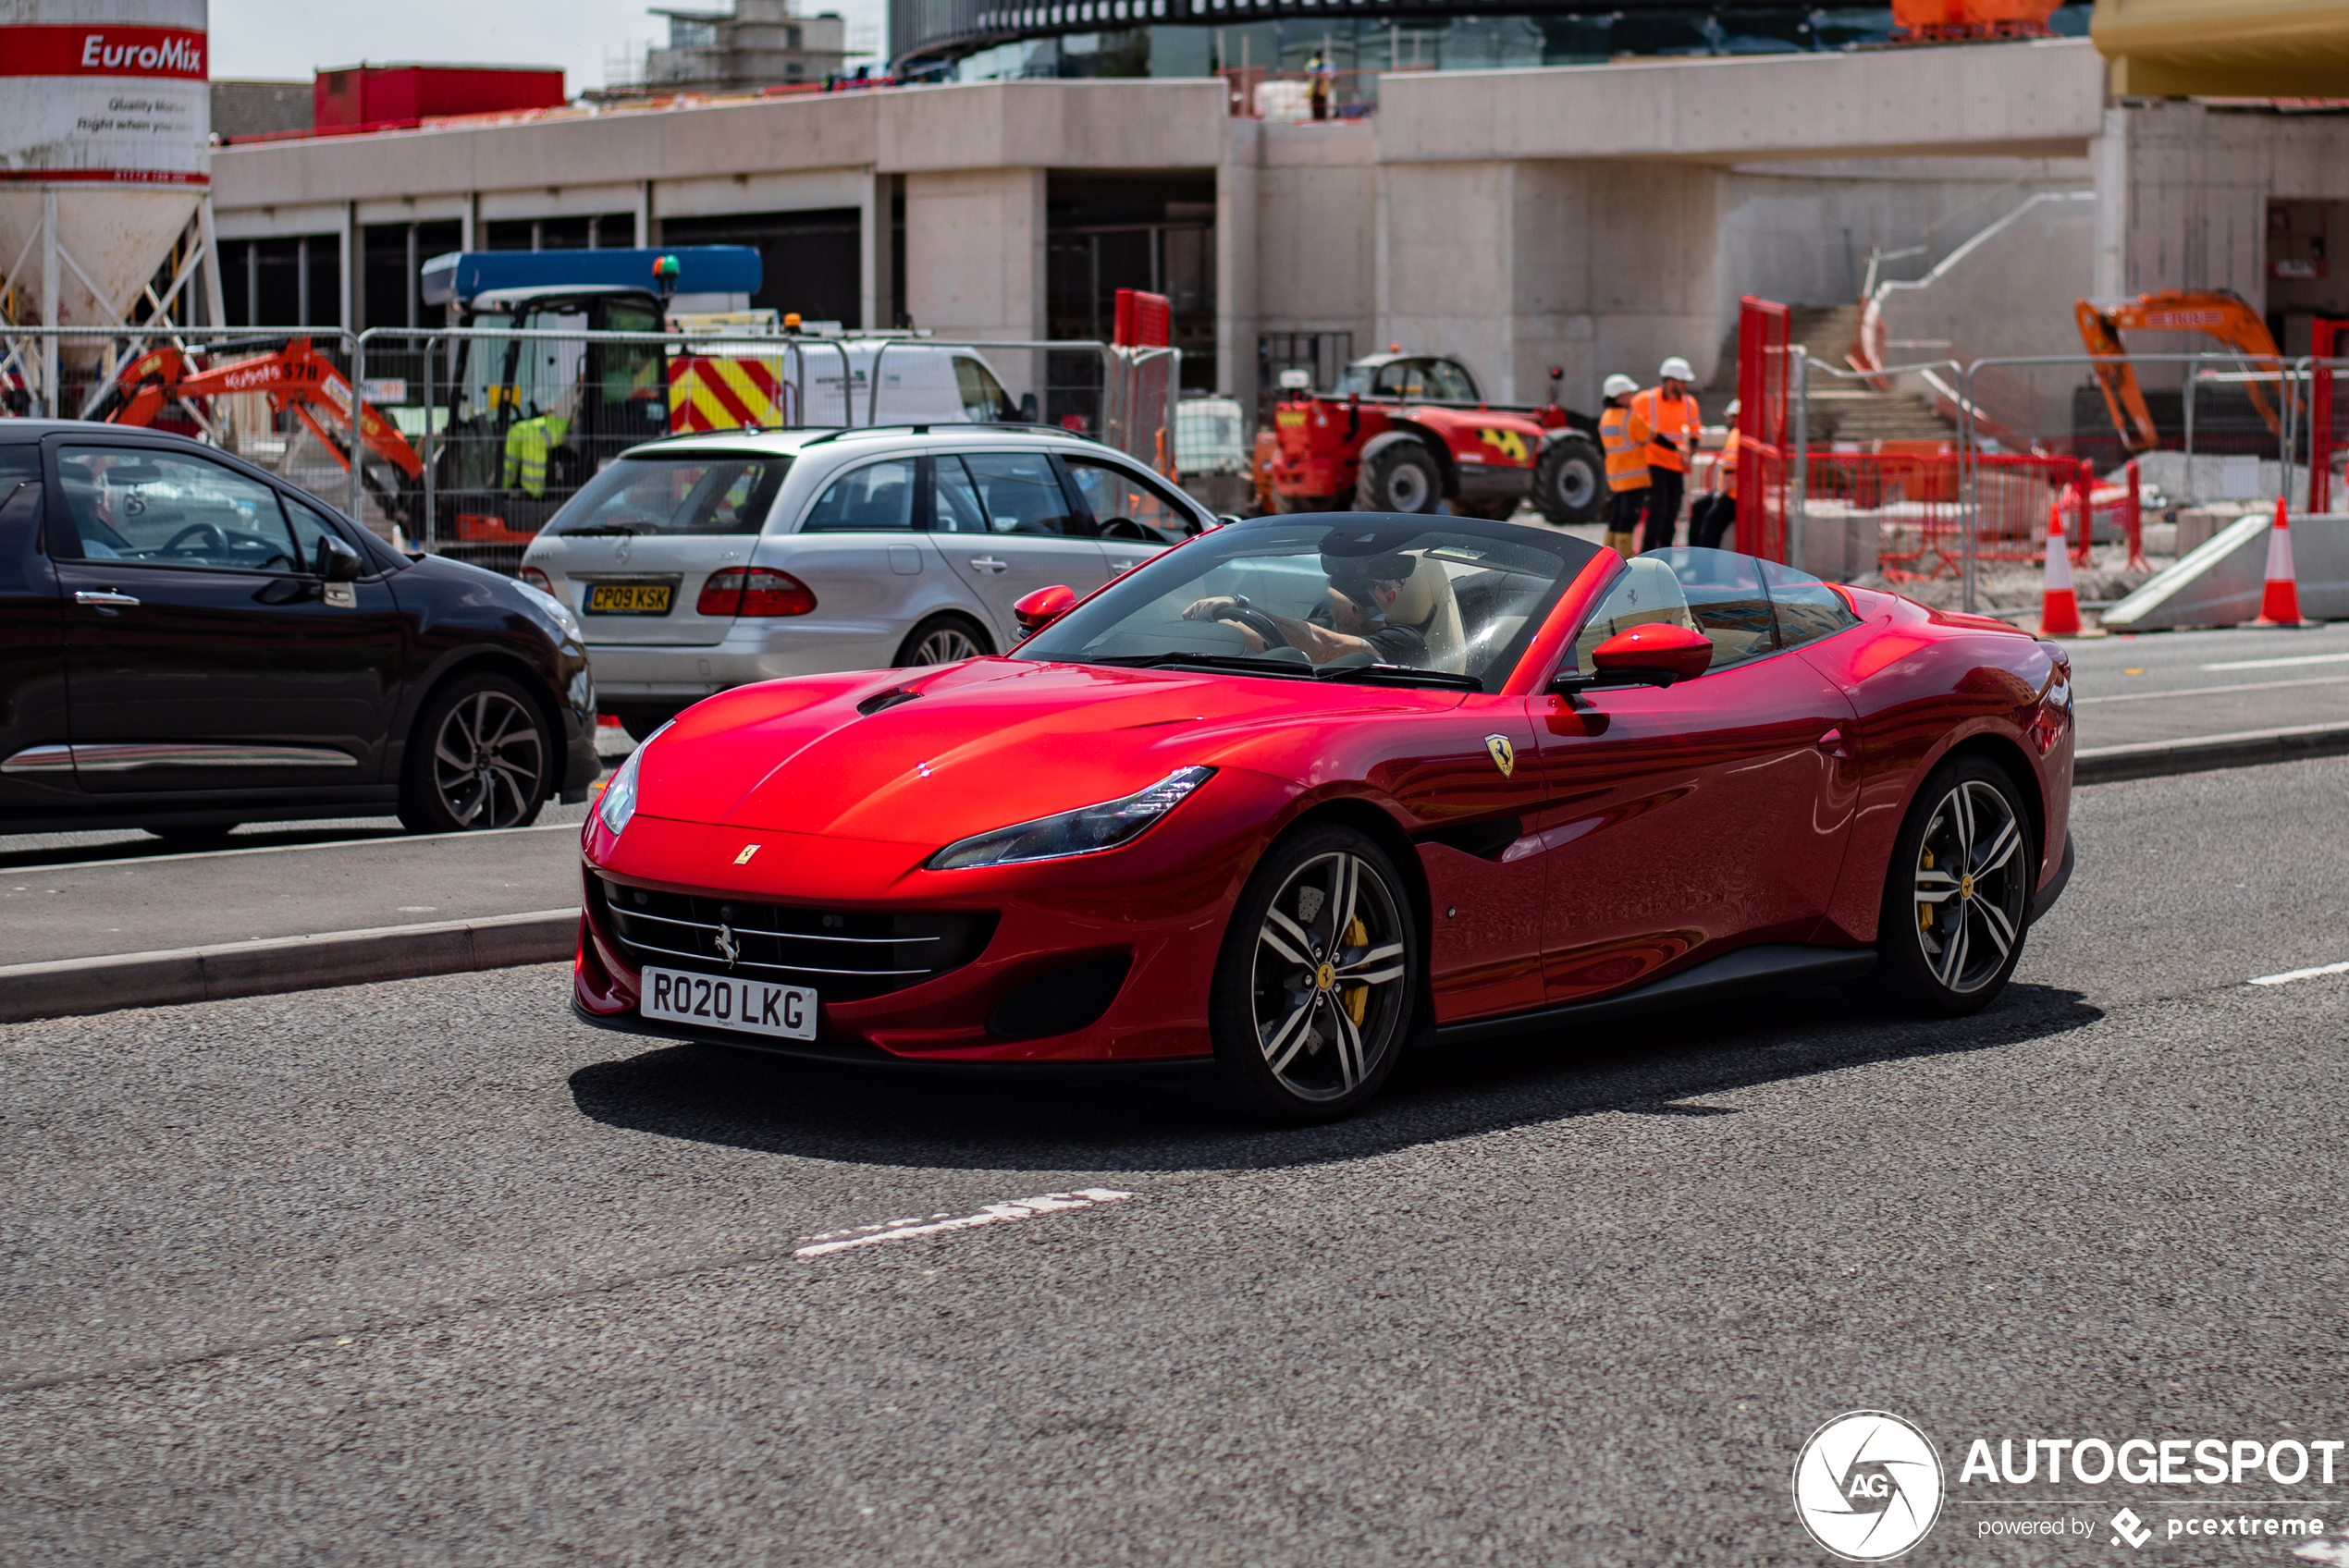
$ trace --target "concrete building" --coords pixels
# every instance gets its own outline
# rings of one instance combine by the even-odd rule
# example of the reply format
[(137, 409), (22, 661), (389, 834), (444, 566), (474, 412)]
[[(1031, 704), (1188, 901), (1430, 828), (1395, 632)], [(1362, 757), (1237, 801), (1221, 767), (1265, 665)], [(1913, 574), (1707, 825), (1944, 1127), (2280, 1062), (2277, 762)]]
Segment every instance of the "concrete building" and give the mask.
[[(1274, 365), (1402, 343), (1463, 355), (1496, 399), (1540, 399), (1556, 365), (1569, 403), (1590, 409), (1607, 372), (1649, 375), (1664, 354), (1685, 353), (1710, 378), (1745, 293), (1799, 304), (1850, 304), (1867, 284), (1964, 270), (1966, 244), (2039, 196), (2085, 197), (2094, 221), (2060, 224), (1949, 338), (1995, 319), (2005, 341), (2072, 347), (2072, 299), (2169, 287), (2232, 287), (2262, 310), (2340, 309), (2330, 278), (2278, 277), (2270, 262), (2276, 211), (2349, 230), (2349, 115), (2108, 98), (2105, 63), (2085, 40), (1401, 76), (1388, 79), (1376, 116), (1314, 126), (1237, 118), (1215, 79), (1006, 82), (547, 115), (519, 122), (223, 148), (213, 164), (219, 229), (232, 275), (238, 246), (301, 246), (333, 266), (331, 295), (308, 273), (318, 317), (381, 325), (407, 321), (406, 258), (564, 234), (609, 244), (752, 238), (770, 245), (765, 303), (863, 325), (910, 320), (946, 337), (1090, 337), (1120, 285), (1173, 293), (1188, 382), (1253, 400)], [(1014, 392), (1048, 388), (1049, 369), (1013, 358)]]
[(788, 0), (736, 0), (732, 12), (656, 8), (651, 13), (668, 19), (668, 43), (646, 52), (640, 81), (614, 85), (597, 96), (611, 99), (638, 94), (744, 92), (769, 86), (818, 81), (840, 70), (847, 57), (844, 19), (835, 12), (805, 17), (793, 12)]

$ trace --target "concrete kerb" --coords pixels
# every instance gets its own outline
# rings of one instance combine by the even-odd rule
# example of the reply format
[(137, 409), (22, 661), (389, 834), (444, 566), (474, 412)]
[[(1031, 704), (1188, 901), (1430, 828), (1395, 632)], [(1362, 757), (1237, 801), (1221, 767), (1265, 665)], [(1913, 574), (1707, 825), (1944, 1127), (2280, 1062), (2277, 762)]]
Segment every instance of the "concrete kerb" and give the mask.
[(87, 1014), (524, 965), (569, 959), (574, 951), (580, 914), (576, 907), (471, 920), (369, 929), (0, 967), (0, 1023)]
[(2073, 782), (2079, 786), (2255, 766), (2349, 753), (2349, 725), (2319, 724), (2088, 749), (2074, 754)]

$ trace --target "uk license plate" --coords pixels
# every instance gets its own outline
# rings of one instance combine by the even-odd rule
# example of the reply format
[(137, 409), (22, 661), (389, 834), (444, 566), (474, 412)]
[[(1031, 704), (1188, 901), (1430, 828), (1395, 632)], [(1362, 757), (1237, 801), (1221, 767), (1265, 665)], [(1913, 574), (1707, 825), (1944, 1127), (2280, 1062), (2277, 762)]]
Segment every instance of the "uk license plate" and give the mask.
[(598, 583), (590, 585), (586, 604), (587, 614), (664, 616), (670, 612), (673, 589), (671, 584), (614, 583)]
[(778, 985), (756, 979), (689, 974), (648, 967), (642, 971), (641, 1012), (646, 1019), (740, 1031), (797, 1040), (815, 1039), (818, 996), (812, 988)]

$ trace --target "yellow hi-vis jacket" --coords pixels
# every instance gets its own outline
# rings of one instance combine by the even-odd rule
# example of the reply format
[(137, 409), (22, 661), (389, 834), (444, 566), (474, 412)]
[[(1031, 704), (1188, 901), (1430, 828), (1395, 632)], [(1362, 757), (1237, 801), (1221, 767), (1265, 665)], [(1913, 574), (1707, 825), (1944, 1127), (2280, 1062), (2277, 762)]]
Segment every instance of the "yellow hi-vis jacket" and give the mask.
[(1651, 483), (1647, 464), (1647, 449), (1650, 435), (1646, 423), (1630, 408), (1619, 405), (1606, 408), (1599, 423), (1607, 478), (1611, 492), (1626, 492), (1648, 487)]
[(533, 497), (542, 496), (546, 491), (549, 456), (553, 448), (562, 443), (570, 423), (551, 413), (519, 422), (510, 426), (506, 435), (500, 488), (519, 488)]

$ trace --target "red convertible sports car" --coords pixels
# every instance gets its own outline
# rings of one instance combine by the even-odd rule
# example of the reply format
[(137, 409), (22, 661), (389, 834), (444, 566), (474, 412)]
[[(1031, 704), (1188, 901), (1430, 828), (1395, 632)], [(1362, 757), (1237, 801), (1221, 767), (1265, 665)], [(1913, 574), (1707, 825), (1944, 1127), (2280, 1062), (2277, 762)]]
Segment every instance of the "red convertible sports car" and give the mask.
[(1990, 1002), (2069, 876), (2072, 696), (2067, 654), (1997, 620), (1942, 613), (1729, 552), (1679, 548), (1625, 559), (1548, 528), (1443, 517), (1345, 514), (1273, 516), (1209, 531), (1085, 597), (1046, 588), (1022, 604), (1037, 631), (1010, 654), (941, 667), (780, 680), (709, 698), (648, 739), (613, 777), (583, 834), (585, 898), (573, 1006), (590, 1023), (650, 1035), (868, 1060), (999, 1064), (1208, 1061), (1243, 1109), (1277, 1121), (1326, 1120), (1363, 1105), (1407, 1047), (1551, 1028), (1791, 983), (1861, 982), (1898, 1007), (1947, 1017)]

